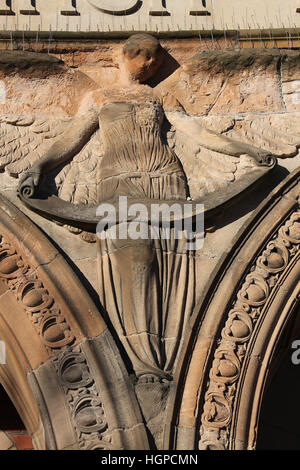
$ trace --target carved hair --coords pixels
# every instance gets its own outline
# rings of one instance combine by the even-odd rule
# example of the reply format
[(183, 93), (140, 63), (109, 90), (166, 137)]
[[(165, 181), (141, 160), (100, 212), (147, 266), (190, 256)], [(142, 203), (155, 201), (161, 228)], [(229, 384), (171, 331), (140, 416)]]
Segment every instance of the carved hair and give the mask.
[(161, 52), (162, 48), (158, 39), (148, 34), (144, 33), (138, 33), (140, 34), (135, 34), (129, 37), (125, 44), (123, 48), (123, 54), (128, 56), (130, 59), (133, 58), (140, 53), (141, 49), (149, 53), (152, 57), (156, 57), (159, 52)]

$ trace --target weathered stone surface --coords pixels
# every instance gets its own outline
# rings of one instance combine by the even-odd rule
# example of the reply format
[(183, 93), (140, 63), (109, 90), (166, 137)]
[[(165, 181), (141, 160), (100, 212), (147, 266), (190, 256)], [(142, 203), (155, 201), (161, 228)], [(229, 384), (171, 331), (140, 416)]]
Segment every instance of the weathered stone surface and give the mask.
[(17, 450), (15, 445), (14, 443), (8, 436), (5, 432), (1, 431), (0, 432), (0, 450)]
[(1, 78), (17, 73), (30, 79), (37, 77), (40, 78), (45, 78), (52, 74), (54, 75), (65, 72), (67, 69), (64, 62), (51, 55), (41, 54), (32, 52), (14, 51), (2, 51), (0, 53), (0, 73)]
[[(94, 340), (86, 341), (75, 347), (67, 349), (55, 358), (40, 366), (33, 372), (29, 374), (28, 379), (40, 409), (40, 413), (44, 422), (46, 438), (46, 445), (48, 449), (89, 449), (106, 450), (137, 449), (146, 450), (149, 446), (145, 429), (136, 399), (133, 392), (133, 386), (126, 372), (110, 334), (106, 332)], [(119, 407), (114, 407), (117, 402)]]
[(294, 51), (289, 51), (287, 54), (285, 53), (282, 58), (281, 73), (282, 81), (283, 83), (288, 82), (292, 82), (300, 79), (299, 68), (299, 57), (298, 52)]
[(284, 101), (287, 111), (291, 111), (298, 110), (300, 109), (300, 94), (297, 90), (297, 83), (295, 86), (295, 90), (293, 93), (285, 94), (283, 96)]
[[(82, 344), (82, 349), (85, 353), (88, 359), (89, 367), (102, 398), (109, 428), (109, 432), (112, 436), (112, 444), (115, 448), (134, 449), (147, 449), (149, 445), (143, 418), (140, 410), (140, 406), (134, 392), (134, 387), (121, 360), (115, 344), (109, 332), (105, 332), (94, 339), (87, 341)], [(118, 408), (115, 407), (115, 403), (118, 403)]]
[[(69, 447), (77, 442), (75, 431), (73, 428), (66, 401), (61, 389), (61, 385), (58, 380), (55, 368), (52, 363), (45, 363), (38, 368), (34, 373), (29, 374), (28, 380), (36, 400), (40, 408), (40, 413), (44, 418), (46, 424), (48, 420), (49, 429), (45, 428), (46, 434), (46, 445), (49, 450), (62, 449)], [(45, 419), (45, 414), (48, 419)]]
[[(0, 312), (2, 328), (7, 334), (7, 340), (11, 341), (15, 340), (20, 344), (22, 344), (22, 351), (26, 359), (26, 361), (23, 367), (28, 370), (30, 367), (36, 367), (39, 363), (44, 361), (48, 358), (48, 354), (35, 331), (34, 325), (27, 318), (26, 312), (23, 306), (19, 303), (14, 294), (10, 292), (7, 292), (0, 297)], [(11, 339), (9, 335), (13, 331), (14, 336)], [(14, 315), (10, 314), (14, 311)]]
[(299, 88), (299, 81), (300, 77), (298, 61), (298, 57), (294, 52), (288, 57), (284, 57), (282, 61), (281, 71), (282, 87), (283, 98), (287, 112), (288, 111), (300, 110)]
[[(179, 70), (178, 70), (161, 85), (162, 88), (175, 96), (189, 114), (193, 114), (226, 113), (230, 114), (248, 112), (262, 112), (266, 110), (274, 112), (282, 111), (284, 107), (281, 96), (280, 81), (278, 74), (278, 67), (281, 61), (279, 51), (249, 50), (243, 50), (239, 52), (231, 51), (217, 51), (203, 52), (186, 61)], [(292, 53), (291, 58), (299, 64), (299, 57)]]
[(78, 97), (83, 96), (87, 90), (93, 88), (93, 81), (80, 72), (68, 68), (59, 60), (54, 57), (29, 52), (7, 51), (2, 51), (0, 55), (1, 99), (0, 109), (1, 113), (26, 114), (38, 114), (43, 117), (46, 108), (47, 115), (62, 116), (68, 116), (75, 113), (78, 101)]

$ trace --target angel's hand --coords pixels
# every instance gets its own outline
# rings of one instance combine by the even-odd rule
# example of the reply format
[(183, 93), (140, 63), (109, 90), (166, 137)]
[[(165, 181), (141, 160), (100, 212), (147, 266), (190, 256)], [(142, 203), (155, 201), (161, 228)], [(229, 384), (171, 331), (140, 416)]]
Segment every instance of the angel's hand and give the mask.
[(276, 162), (276, 158), (269, 152), (250, 144), (234, 140), (218, 132), (210, 130), (203, 126), (194, 118), (183, 113), (174, 111), (166, 113), (167, 118), (174, 128), (190, 138), (199, 145), (210, 150), (223, 154), (238, 157), (245, 154), (253, 158), (258, 166), (273, 166)]
[(245, 153), (255, 159), (256, 163), (260, 166), (271, 166), (275, 164), (276, 160), (276, 158), (272, 153), (262, 149), (246, 145)]
[(32, 168), (32, 169), (26, 172), (21, 178), (18, 186), (18, 190), (21, 195), (27, 198), (31, 198), (34, 196), (35, 190), (38, 186), (40, 180), (41, 174), (41, 170), (38, 168)]
[(248, 155), (254, 159), (257, 165), (262, 166), (272, 166), (276, 163), (276, 158), (271, 152), (254, 146), (246, 143), (233, 140), (223, 136), (220, 137), (225, 140), (230, 144), (225, 147), (225, 145), (223, 149), (221, 147), (221, 152), (227, 153), (234, 156)]

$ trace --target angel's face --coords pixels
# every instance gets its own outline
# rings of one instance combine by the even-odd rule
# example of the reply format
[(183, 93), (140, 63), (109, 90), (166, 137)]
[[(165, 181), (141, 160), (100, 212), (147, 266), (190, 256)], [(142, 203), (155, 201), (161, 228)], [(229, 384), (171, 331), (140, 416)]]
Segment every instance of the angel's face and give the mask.
[(123, 56), (124, 64), (127, 71), (131, 79), (142, 83), (146, 81), (155, 75), (162, 63), (163, 59), (162, 54), (160, 50), (155, 52), (150, 48), (147, 47), (147, 44), (140, 44), (138, 48), (133, 52), (129, 54), (124, 51)]

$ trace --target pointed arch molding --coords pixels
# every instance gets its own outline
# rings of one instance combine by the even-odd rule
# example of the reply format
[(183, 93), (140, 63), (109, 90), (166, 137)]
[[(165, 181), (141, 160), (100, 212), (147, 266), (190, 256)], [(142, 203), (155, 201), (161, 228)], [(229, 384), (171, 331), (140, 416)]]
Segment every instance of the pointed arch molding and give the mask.
[(174, 424), (173, 435), (166, 436), (173, 440), (173, 447), (179, 449), (195, 448), (204, 449), (255, 449), (260, 406), (269, 369), (276, 346), (289, 319), (296, 312), (300, 299), (300, 169), (286, 178), (257, 209), (249, 222), (245, 224), (233, 242), (231, 248), (223, 257), (212, 276), (198, 311), (199, 325), (195, 322), (190, 326), (198, 334), (186, 340), (186, 351), (177, 378), (179, 385), (174, 402), (179, 403), (172, 419)]
[(149, 449), (146, 432), (132, 386), (116, 346), (99, 312), (76, 276), (62, 256), (30, 220), (4, 197), (0, 194), (0, 339), (6, 344), (6, 364), (0, 366), (0, 382), (8, 393), (38, 449)]

